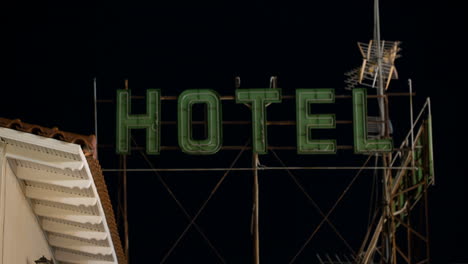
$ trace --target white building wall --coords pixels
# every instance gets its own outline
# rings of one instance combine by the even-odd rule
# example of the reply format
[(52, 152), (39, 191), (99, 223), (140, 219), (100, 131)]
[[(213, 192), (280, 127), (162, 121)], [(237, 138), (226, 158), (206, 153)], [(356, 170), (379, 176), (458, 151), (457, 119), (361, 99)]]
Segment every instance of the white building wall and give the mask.
[(0, 262), (3, 264), (34, 264), (34, 260), (36, 260), (43, 255), (50, 259), (52, 255), (51, 251), (35, 215), (22, 191), (20, 184), (1, 151), (0, 149), (1, 158), (0, 156), (0, 248)]

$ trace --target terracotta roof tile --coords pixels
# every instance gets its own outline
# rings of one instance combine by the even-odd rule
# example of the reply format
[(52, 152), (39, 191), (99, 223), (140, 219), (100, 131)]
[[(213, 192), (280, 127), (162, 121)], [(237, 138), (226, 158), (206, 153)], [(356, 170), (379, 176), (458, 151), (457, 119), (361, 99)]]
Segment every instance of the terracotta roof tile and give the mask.
[(0, 118), (0, 127), (4, 127), (38, 135), (45, 137), (52, 138), (67, 142), (81, 145), (82, 149), (85, 154), (91, 172), (93, 177), (96, 188), (102, 204), (106, 219), (112, 239), (119, 264), (127, 264), (127, 262), (122, 246), (111, 201), (109, 196), (108, 191), (99, 161), (96, 158), (97, 154), (96, 147), (96, 139), (94, 135), (90, 135), (88, 136), (62, 131), (55, 127), (53, 128), (48, 128), (36, 125), (25, 123), (18, 119), (13, 120), (4, 118)]
[(88, 156), (87, 159), (89, 167), (93, 176), (96, 187), (105, 213), (108, 226), (112, 236), (112, 239), (118, 260), (118, 263), (124, 264), (127, 263), (125, 255), (122, 246), (119, 234), (117, 225), (115, 220), (113, 208), (110, 199), (108, 192), (107, 186), (103, 175), (101, 167), (98, 161), (91, 156)]
[(59, 130), (57, 127), (52, 128), (48, 128), (37, 125), (27, 123), (23, 122), (19, 119), (14, 119), (0, 118), (0, 127), (8, 128), (20, 131), (38, 135), (45, 137), (52, 138), (67, 142), (81, 145), (82, 149), (86, 156), (90, 156), (91, 155), (97, 158), (97, 148), (96, 137), (92, 135), (87, 136)]

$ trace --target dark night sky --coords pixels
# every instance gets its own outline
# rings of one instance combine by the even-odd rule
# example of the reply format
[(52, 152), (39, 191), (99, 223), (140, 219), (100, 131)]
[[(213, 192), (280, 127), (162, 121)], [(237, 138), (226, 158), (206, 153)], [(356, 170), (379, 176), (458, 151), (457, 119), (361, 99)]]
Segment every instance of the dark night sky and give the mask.
[[(0, 84), (3, 98), (0, 108), (0, 116), (84, 134), (93, 134), (92, 77), (98, 77), (98, 99), (114, 99), (116, 89), (123, 89), (123, 80), (128, 77), (133, 94), (144, 95), (147, 88), (161, 88), (163, 95), (178, 95), (181, 91), (192, 88), (211, 88), (226, 96), (234, 93), (234, 76), (241, 76), (243, 89), (267, 87), (270, 76), (277, 75), (284, 94), (293, 94), (296, 88), (336, 88), (336, 94), (348, 94), (343, 88), (344, 72), (360, 65), (361, 61), (356, 42), (372, 39), (372, 1), (256, 1), (131, 1), (115, 1), (107, 3), (55, 1), (37, 1), (32, 4), (17, 1), (1, 9), (5, 21), (2, 25), (2, 76)], [(433, 108), (437, 185), (430, 190), (430, 217), (433, 261), (437, 263), (468, 261), (466, 217), (467, 183), (463, 151), (468, 148), (461, 125), (466, 113), (465, 101), (468, 94), (463, 77), (466, 73), (465, 37), (468, 12), (460, 1), (382, 1), (382, 39), (403, 41), (402, 58), (396, 62), (401, 78), (390, 85), (393, 91), (406, 91), (406, 80), (412, 77), (417, 94), (416, 108), (420, 107), (428, 95), (432, 98)], [(318, 215), (286, 174), (261, 175), (262, 260), (266, 263), (287, 263), (320, 219)], [(130, 174), (129, 187), (131, 263), (158, 262), (186, 226), (187, 220), (153, 174)], [(249, 263), (251, 259), (250, 241), (251, 179), (246, 173), (232, 173), (226, 180), (197, 222), (228, 263)], [(370, 184), (367, 176), (331, 218), (356, 250), (366, 224)], [(197, 175), (162, 174), (190, 214), (194, 214), (221, 175), (217, 172)], [(349, 174), (321, 172), (309, 177), (303, 172), (297, 174), (310, 194), (326, 211), (351, 178)], [(197, 232), (191, 228), (167, 263), (218, 263), (215, 256)], [(237, 153), (228, 151), (209, 157), (191, 157), (178, 153), (163, 152), (161, 156), (150, 158), (155, 166), (165, 167), (186, 166), (227, 166)], [(330, 228), (326, 227), (317, 235), (318, 240), (309, 245), (297, 263), (312, 263), (315, 253), (349, 253)], [(360, 162), (363, 157), (350, 154), (339, 154), (333, 157), (297, 156), (292, 152), (278, 153), (290, 164), (318, 164), (322, 162)], [(111, 144), (114, 140), (114, 104), (99, 104), (100, 144)], [(397, 131), (407, 131), (406, 101), (398, 101), (390, 106)], [(226, 103), (223, 110), (224, 120), (248, 120), (251, 116), (245, 106)], [(250, 132), (250, 127), (225, 128), (225, 145), (242, 144)], [(294, 119), (293, 104), (284, 103), (270, 107), (268, 115), (271, 120)], [(269, 130), (270, 142), (286, 145), (295, 142), (291, 130)], [(102, 149), (99, 154), (102, 165), (107, 168), (116, 167), (118, 158), (112, 149)], [(323, 109), (345, 119), (350, 117), (350, 104), (345, 102)], [(331, 135), (345, 142), (352, 132), (351, 127), (338, 127)], [(113, 200), (117, 199), (117, 176), (110, 173), (106, 175)], [(163, 119), (175, 120), (175, 104), (167, 103), (163, 108)], [(163, 145), (176, 145), (172, 127), (163, 131)], [(128, 160), (131, 167), (146, 167), (136, 151)], [(270, 154), (261, 159), (267, 165), (279, 166)], [(244, 154), (237, 166), (250, 166), (249, 154)]]

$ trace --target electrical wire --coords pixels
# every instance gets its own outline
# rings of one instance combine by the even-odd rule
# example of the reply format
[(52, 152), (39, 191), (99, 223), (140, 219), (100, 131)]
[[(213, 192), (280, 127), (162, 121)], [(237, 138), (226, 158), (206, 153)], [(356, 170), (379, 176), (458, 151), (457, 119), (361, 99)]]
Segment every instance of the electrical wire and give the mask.
[[(354, 183), (363, 170), (359, 170), (340, 196), (331, 209), (326, 214), (321, 210), (317, 204), (311, 197), (300, 183), (296, 177), (288, 170), (286, 170), (289, 175), (315, 208), (323, 218), (319, 225), (316, 228), (308, 238), (303, 245), (289, 263), (293, 263), (302, 252), (321, 227), (326, 221), (335, 232), (339, 238), (343, 241), (347, 248), (354, 254), (356, 254), (354, 250), (339, 232), (336, 228), (330, 221), (328, 218), (330, 214), (334, 211), (336, 207), (343, 198), (350, 188)], [(282, 166), (285, 166), (284, 162), (283, 162), (276, 153), (277, 152), (271, 151), (278, 160)], [(365, 162), (362, 167), (366, 166), (370, 159), (370, 156)]]
[[(161, 175), (156, 171), (154, 171), (154, 173), (157, 177), (158, 179), (165, 188), (169, 194), (173, 199), (182, 211), (185, 216), (186, 216), (191, 222), (192, 218), (188, 212), (182, 204), (177, 198), (170, 187), (169, 186), (165, 181)], [(210, 247), (220, 260), (223, 263), (227, 263), (224, 259), (220, 254), (198, 225), (196, 223), (192, 223), (196, 229), (205, 240)], [(141, 150), (139, 152), (144, 159), (151, 168), (154, 169), (154, 167), (145, 153)], [(160, 263), (164, 263), (166, 261), (173, 249), (172, 249), (164, 256)], [(138, 146), (135, 140), (132, 138), (133, 143), (137, 146)]]

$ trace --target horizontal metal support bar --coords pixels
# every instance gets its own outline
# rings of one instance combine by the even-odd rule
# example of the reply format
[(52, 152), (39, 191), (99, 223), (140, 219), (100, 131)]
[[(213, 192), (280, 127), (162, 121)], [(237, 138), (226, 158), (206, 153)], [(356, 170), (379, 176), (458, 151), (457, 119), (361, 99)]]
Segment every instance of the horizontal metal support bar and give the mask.
[[(284, 121), (266, 121), (267, 125), (268, 125), (291, 126), (296, 125), (296, 121), (290, 120), (286, 120)], [(251, 121), (222, 121), (223, 126), (224, 125), (248, 125), (252, 123)], [(352, 120), (338, 120), (337, 119), (336, 124), (352, 124)], [(178, 121), (161, 121), (162, 126), (163, 125), (176, 125)], [(194, 125), (202, 125), (206, 124), (206, 121), (192, 121), (191, 124)], [(369, 121), (369, 123), (384, 123), (381, 121)]]
[[(253, 146), (241, 146), (237, 145), (237, 146), (233, 145), (235, 146), (223, 146), (222, 145), (221, 150), (240, 150), (244, 149), (247, 150), (251, 150)], [(268, 150), (295, 150), (298, 148), (295, 146), (267, 146)], [(162, 146), (161, 145), (160, 150), (169, 151), (179, 151), (181, 150), (179, 146)], [(355, 148), (351, 145), (338, 145), (337, 148), (339, 150), (352, 150)], [(111, 144), (102, 144), (98, 145), (99, 150), (100, 149), (108, 149), (115, 148), (115, 145)], [(144, 150), (147, 148), (143, 147), (131, 147), (131, 150)], [(398, 148), (394, 148), (392, 152), (397, 152), (403, 150)]]
[[(249, 150), (253, 148), (250, 146), (223, 146), (222, 145), (221, 150), (243, 150), (241, 149)], [(296, 150), (297, 146), (268, 146), (269, 151), (270, 150)], [(160, 149), (163, 150), (180, 150), (180, 147), (176, 146), (161, 146)], [(98, 148), (104, 149), (103, 148), (109, 149), (110, 148), (115, 148), (115, 145), (109, 144), (103, 144), (98, 146)], [(338, 148), (336, 149), (353, 149), (353, 146), (349, 145), (341, 145), (336, 147)], [(131, 150), (145, 150), (145, 147), (132, 147)]]
[[(286, 120), (282, 121), (266, 121), (267, 125), (272, 125), (287, 126), (296, 125), (296, 121), (290, 120)], [(223, 126), (224, 125), (247, 125), (253, 123), (250, 121), (222, 121)], [(353, 120), (338, 120), (337, 119), (336, 124), (353, 124)], [(163, 125), (176, 125), (178, 121), (161, 121), (162, 126)], [(191, 124), (194, 125), (201, 125), (206, 124), (206, 121), (192, 121)], [(379, 124), (386, 123), (383, 121), (368, 121), (368, 123), (373, 124)]]
[[(415, 93), (406, 93), (403, 92), (399, 93), (388, 93), (384, 95), (367, 95), (367, 98), (380, 98), (389, 97), (410, 96), (414, 96), (417, 94)], [(167, 101), (173, 101), (177, 100), (178, 96), (161, 96), (160, 100)], [(100, 99), (96, 101), (98, 102), (96, 103), (115, 103), (115, 99)], [(235, 96), (220, 96), (220, 99), (224, 101), (231, 101), (235, 100)], [(350, 99), (353, 97), (350, 95), (335, 95), (336, 100), (337, 99)], [(282, 98), (286, 100), (295, 99), (295, 95), (283, 95)], [(146, 96), (131, 96), (131, 99), (140, 100), (146, 99)]]
[[(415, 167), (352, 167), (348, 167), (343, 167), (269, 167), (247, 168), (167, 168), (145, 169), (127, 169), (124, 171), (130, 172), (184, 172), (209, 171), (251, 171), (256, 169), (261, 170), (398, 170), (402, 169), (409, 170), (418, 169)], [(104, 172), (120, 172), (125, 170), (121, 169), (103, 169)]]

